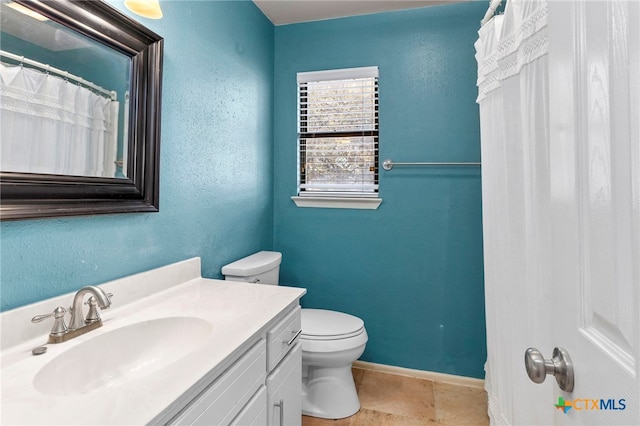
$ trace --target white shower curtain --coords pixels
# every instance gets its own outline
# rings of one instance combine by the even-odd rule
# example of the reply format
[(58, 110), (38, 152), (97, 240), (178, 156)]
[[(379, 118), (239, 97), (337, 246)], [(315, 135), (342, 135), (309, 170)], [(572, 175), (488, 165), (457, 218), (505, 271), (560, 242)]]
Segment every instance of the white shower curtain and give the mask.
[(0, 142), (1, 147), (0, 158), (1, 170), (7, 172), (21, 172), (99, 177), (115, 177), (118, 134), (118, 102), (106, 98), (62, 78), (25, 67), (0, 64)]
[(534, 194), (543, 188), (534, 189), (537, 173), (544, 173), (548, 168), (545, 152), (549, 142), (549, 120), (547, 3), (543, 1), (509, 0), (504, 15), (494, 17), (479, 30), (479, 40), (475, 43), (478, 68), (478, 102), (480, 106), (483, 176), (483, 209), (485, 276), (485, 291), (488, 353), (485, 384), (489, 399), (489, 413), (493, 425), (518, 423), (517, 413), (520, 407), (532, 401), (524, 401), (518, 390), (531, 385), (524, 374), (523, 349), (532, 344), (526, 330), (546, 325), (546, 319), (531, 315), (543, 301), (534, 290), (543, 273), (530, 265), (537, 265), (536, 239), (545, 237), (546, 233), (542, 231), (548, 224), (540, 206), (525, 197), (524, 193)]

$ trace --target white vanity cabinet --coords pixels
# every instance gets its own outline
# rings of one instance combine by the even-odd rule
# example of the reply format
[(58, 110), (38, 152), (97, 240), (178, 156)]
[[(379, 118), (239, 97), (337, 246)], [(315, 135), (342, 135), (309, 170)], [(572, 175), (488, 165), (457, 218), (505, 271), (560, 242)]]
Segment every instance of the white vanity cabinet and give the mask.
[(301, 310), (299, 306), (291, 311), (267, 333), (267, 347), (268, 369), (269, 373), (266, 381), (268, 396), (268, 426), (295, 426), (301, 424), (301, 411), (302, 365), (301, 358), (302, 354), (301, 345), (298, 341), (301, 330)]
[(301, 348), (298, 338), (301, 328), (300, 306), (295, 307), (278, 315), (262, 335), (235, 359), (231, 362), (229, 367), (209, 384), (168, 423), (172, 425), (217, 425), (296, 426), (301, 424)]

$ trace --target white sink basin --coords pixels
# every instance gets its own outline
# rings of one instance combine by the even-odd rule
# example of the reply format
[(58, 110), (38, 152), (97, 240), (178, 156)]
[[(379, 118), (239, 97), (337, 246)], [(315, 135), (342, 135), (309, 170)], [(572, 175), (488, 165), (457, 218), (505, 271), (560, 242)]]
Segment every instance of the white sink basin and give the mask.
[(51, 395), (77, 395), (86, 394), (103, 389), (116, 387), (131, 380), (152, 374), (185, 356), (203, 344), (213, 329), (210, 323), (202, 319), (194, 317), (172, 317), (139, 322), (110, 331), (88, 340), (59, 355), (43, 366), (34, 378), (34, 387), (40, 392)]

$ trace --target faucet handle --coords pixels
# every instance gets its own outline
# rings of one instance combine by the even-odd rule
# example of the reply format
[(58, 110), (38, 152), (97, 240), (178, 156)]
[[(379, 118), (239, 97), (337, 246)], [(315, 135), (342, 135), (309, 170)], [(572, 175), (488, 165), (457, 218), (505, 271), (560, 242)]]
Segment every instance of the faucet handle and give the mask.
[[(85, 324), (89, 324), (100, 320), (100, 316), (97, 307), (97, 300), (92, 296), (84, 303), (89, 306), (89, 310), (85, 319)], [(112, 293), (108, 293), (107, 296), (110, 300), (113, 295)]]
[(67, 311), (64, 307), (58, 306), (52, 313), (48, 314), (34, 316), (31, 320), (34, 324), (42, 321), (53, 316), (54, 318), (54, 323), (50, 335), (55, 336), (59, 336), (67, 333), (68, 329), (64, 321), (64, 317)]

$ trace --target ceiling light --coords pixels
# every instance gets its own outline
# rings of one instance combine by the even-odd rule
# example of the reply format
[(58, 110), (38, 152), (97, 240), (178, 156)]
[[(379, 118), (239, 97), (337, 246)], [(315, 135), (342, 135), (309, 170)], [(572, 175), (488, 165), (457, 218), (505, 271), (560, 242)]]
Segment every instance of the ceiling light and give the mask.
[(159, 19), (163, 17), (162, 11), (160, 7), (159, 0), (125, 0), (124, 4), (126, 8), (135, 13), (143, 17), (151, 19)]

